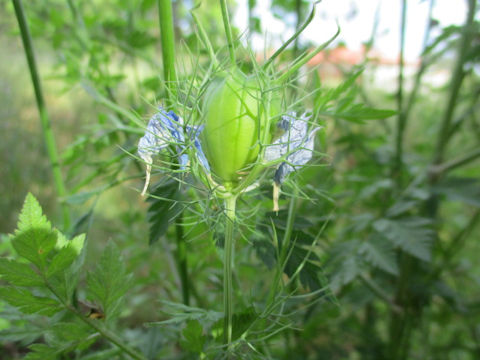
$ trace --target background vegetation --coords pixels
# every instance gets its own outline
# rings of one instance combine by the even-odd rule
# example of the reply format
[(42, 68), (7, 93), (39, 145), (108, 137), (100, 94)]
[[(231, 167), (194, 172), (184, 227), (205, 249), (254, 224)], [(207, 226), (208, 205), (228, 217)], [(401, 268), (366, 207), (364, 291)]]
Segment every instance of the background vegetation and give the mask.
[[(317, 140), (318, 157), (285, 185), (278, 215), (271, 212), (271, 184), (266, 183), (238, 205), (243, 221), (236, 251), (235, 296), (237, 307), (234, 324), (238, 358), (355, 359), (476, 359), (480, 357), (480, 276), (478, 230), (480, 198), (480, 120), (478, 116), (480, 33), (476, 0), (469, 0), (464, 25), (441, 28), (429, 17), (424, 50), (413, 75), (407, 74), (401, 52), (394, 92), (373, 86), (381, 65), (367, 54), (357, 66), (334, 64), (342, 77), (328, 80), (319, 75), (331, 62), (308, 69), (299, 87), (292, 86), (292, 99), (314, 92), (314, 99), (301, 104), (306, 108), (314, 108), (326, 130)], [(1, 56), (0, 66), (1, 246), (2, 258), (16, 260), (23, 255), (18, 249), (24, 227), (12, 237), (26, 195), (33, 192), (50, 221), (69, 238), (86, 233), (83, 270), (77, 273), (73, 259), (47, 276), (78, 274), (78, 287), (64, 292), (86, 304), (74, 303), (71, 313), (22, 310), (6, 283), (25, 287), (11, 276), (14, 264), (1, 262), (0, 358), (10, 359), (106, 359), (136, 357), (115, 344), (116, 335), (147, 358), (223, 358), (219, 338), (222, 310), (222, 225), (213, 221), (220, 211), (214, 203), (198, 208), (192, 188), (180, 189), (159, 173), (154, 176), (159, 185), (150, 189), (158, 198), (140, 198), (144, 166), (134, 154), (142, 130), (136, 120), (146, 121), (167, 96), (163, 75), (156, 0), (47, 1), (25, 2), (24, 9), (32, 37), (45, 104), (59, 152), (66, 194), (58, 197), (12, 2), (0, 2)], [(176, 0), (173, 4), (178, 83), (188, 83), (197, 62), (206, 68), (209, 59), (192, 14), (193, 3)], [(218, 2), (204, 0), (195, 12), (219, 57), (228, 57)], [(274, 0), (273, 12), (294, 15), (298, 28), (308, 15), (309, 3), (301, 1)], [(285, 66), (309, 45), (297, 41), (282, 56), (279, 63)], [(438, 70), (447, 71), (449, 81), (438, 87), (425, 79)], [(250, 31), (259, 31), (261, 19), (254, 16), (255, 0), (248, 0)], [(372, 108), (395, 109), (394, 117), (382, 118)], [(33, 199), (25, 210), (31, 220), (39, 213)], [(118, 284), (109, 298), (98, 284)], [(178, 224), (180, 199), (191, 199)], [(251, 68), (247, 51), (239, 49), (245, 69)], [(282, 250), (282, 239), (290, 230), (293, 241)], [(271, 291), (274, 277), (281, 273), (280, 286)], [(409, 23), (403, 11), (401, 34)], [(375, 32), (365, 48), (375, 47)], [(41, 296), (43, 289), (31, 291), (32, 296)], [(236, 29), (234, 35), (239, 37), (244, 29)], [(402, 0), (404, 10), (410, 1)]]

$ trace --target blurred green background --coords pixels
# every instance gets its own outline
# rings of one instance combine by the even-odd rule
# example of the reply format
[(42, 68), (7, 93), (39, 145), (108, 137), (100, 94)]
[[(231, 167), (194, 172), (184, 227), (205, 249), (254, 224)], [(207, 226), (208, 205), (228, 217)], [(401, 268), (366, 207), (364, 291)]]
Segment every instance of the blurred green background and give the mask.
[[(319, 115), (326, 130), (317, 140), (318, 151), (324, 154), (298, 176), (299, 187), (306, 196), (298, 201), (296, 229), (307, 240), (321, 234), (314, 251), (320, 264), (309, 277), (329, 283), (334, 300), (322, 298), (291, 316), (291, 328), (271, 340), (267, 358), (326, 359), (480, 359), (480, 270), (479, 257), (480, 155), (479, 80), (480, 32), (476, 1), (463, 1), (460, 7), (448, 2), (391, 0), (395, 7), (422, 5), (427, 10), (421, 26), (410, 12), (402, 29), (400, 10), (389, 34), (399, 47), (393, 56), (382, 48), (386, 36), (374, 24), (382, 24), (378, 17), (370, 25), (372, 34), (354, 49), (345, 37), (308, 63), (300, 89), (323, 89), (304, 107), (311, 108), (328, 98), (336, 110)], [(60, 201), (68, 203), (74, 221), (70, 233), (88, 233), (87, 267), (96, 263), (105, 244), (111, 240), (118, 244), (136, 280), (120, 318), (128, 337), (140, 336), (139, 324), (163, 318), (157, 300), (181, 301), (180, 279), (175, 262), (175, 230), (164, 207), (166, 231), (155, 244), (148, 245), (155, 222), (147, 216), (148, 203), (140, 195), (145, 166), (132, 155), (143, 130), (136, 128), (122, 108), (146, 122), (165, 97), (156, 1), (49, 0), (24, 3), (47, 107), (59, 152), (68, 195), (64, 200), (57, 197), (21, 39), (10, 1), (0, 2), (0, 211), (1, 254), (12, 254), (6, 235), (13, 232), (26, 192), (33, 192), (54, 224), (61, 225)], [(221, 264), (214, 241), (217, 237), (207, 223), (198, 223), (198, 214), (192, 210), (185, 215), (190, 282), (194, 283), (193, 305), (221, 311)], [(272, 41), (258, 45), (271, 16), (280, 19), (291, 33), (306, 19), (311, 3), (299, 0), (275, 0), (266, 6), (254, 0), (239, 3), (229, 0), (230, 12), (246, 14), (245, 24), (237, 20), (235, 34), (247, 48), (247, 24), (255, 41), (254, 51), (260, 60), (285, 38), (270, 30)], [(179, 81), (187, 82), (197, 61), (205, 66), (209, 62), (190, 13), (192, 1), (173, 1)], [(258, 295), (269, 286), (268, 245), (247, 230), (238, 255), (239, 288)], [(35, 335), (13, 336), (14, 330), (25, 325), (15, 316), (4, 315), (0, 321), (0, 350), (7, 358), (20, 358)], [(220, 58), (226, 53), (220, 9), (216, 1), (206, 0), (195, 10)], [(258, 194), (241, 202), (239, 211), (246, 213), (258, 206), (264, 209), (248, 221), (263, 223), (270, 206), (270, 184), (264, 184)], [(401, 61), (399, 36), (411, 26), (426, 30), (425, 46), (415, 55), (405, 39), (406, 56)], [(174, 336), (166, 329), (158, 331), (158, 353), (167, 358), (182, 358)], [(376, 108), (397, 110), (397, 114), (387, 119), (365, 120), (352, 104), (351, 100)], [(312, 36), (302, 37), (280, 58), (285, 67), (294, 56), (315, 46)], [(362, 16), (362, 2), (342, 1), (349, 10), (339, 20), (341, 26)], [(330, 1), (322, 1), (316, 21), (331, 24), (338, 15), (329, 11)], [(435, 13), (462, 12), (459, 24), (444, 24), (435, 18)], [(282, 209), (289, 207), (286, 195), (281, 200)], [(285, 194), (291, 193), (295, 187), (287, 185)], [(244, 55), (245, 68), (252, 66)], [(399, 155), (399, 133), (403, 136)]]

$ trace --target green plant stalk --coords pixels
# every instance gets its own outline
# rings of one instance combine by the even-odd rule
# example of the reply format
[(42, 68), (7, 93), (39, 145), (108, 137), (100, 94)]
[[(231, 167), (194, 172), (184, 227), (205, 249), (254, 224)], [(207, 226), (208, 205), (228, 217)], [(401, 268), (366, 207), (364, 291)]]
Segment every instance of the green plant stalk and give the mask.
[[(52, 131), (50, 119), (46, 107), (38, 71), (37, 69), (32, 41), (21, 0), (12, 0), (21, 35), (23, 45), (35, 94), (36, 102), (40, 117), (42, 130), (46, 146), (52, 169), (56, 191), (59, 197), (63, 198), (67, 195), (60, 166), (55, 138)], [(61, 198), (61, 206), (63, 217), (63, 223), (64, 229), (70, 228), (70, 212), (67, 204)]]
[(312, 7), (312, 9), (308, 17), (304, 23), (300, 26), (297, 26), (296, 32), (285, 42), (282, 45), (265, 63), (262, 67), (265, 69), (275, 60), (275, 58), (279, 56), (283, 51), (292, 41), (296, 41), (296, 40), (306, 27), (310, 24), (313, 19), (315, 15), (316, 8), (316, 4), (314, 3)]
[(407, 0), (402, 0), (401, 24), (400, 33), (400, 48), (399, 71), (398, 81), (397, 100), (397, 109), (398, 113), (396, 139), (396, 153), (392, 171), (392, 176), (396, 179), (398, 184), (401, 185), (401, 179), (403, 164), (403, 146), (405, 129), (407, 120), (403, 107), (403, 96), (404, 74), (404, 55), (405, 47), (406, 25)]
[[(177, 80), (175, 66), (175, 44), (172, 3), (170, 0), (158, 0), (159, 17), (159, 21), (161, 36), (162, 56), (164, 71), (165, 84), (167, 91), (167, 107), (170, 108), (174, 105), (177, 92)], [(183, 301), (185, 305), (189, 305), (190, 300), (187, 252), (187, 248), (184, 236), (183, 225), (183, 212), (175, 219), (176, 239), (177, 250), (176, 253), (176, 259), (178, 270), (180, 275)]]
[(183, 302), (186, 306), (190, 304), (190, 297), (188, 273), (187, 248), (184, 236), (183, 223), (183, 217), (181, 214), (175, 221), (176, 237), (177, 247), (176, 256), (178, 269), (180, 276), (182, 287), (182, 294)]
[(278, 255), (278, 264), (281, 264), (278, 268), (268, 296), (267, 304), (273, 303), (274, 298), (280, 282), (284, 267), (288, 258), (288, 252), (290, 244), (293, 227), (296, 214), (296, 209), (298, 190), (299, 189), (295, 188), (289, 204), (286, 226), (284, 236), (282, 242), (282, 247), (280, 252)]
[(423, 41), (422, 59), (418, 70), (415, 76), (414, 84), (409, 96), (403, 113), (407, 122), (409, 117), (409, 116), (415, 102), (417, 98), (418, 91), (420, 87), (421, 80), (429, 63), (425, 57), (425, 52), (427, 48), (433, 23), (432, 18), (433, 9), (435, 4), (435, 0), (429, 0), (429, 9), (427, 18), (427, 22), (425, 34)]
[(227, 350), (229, 350), (232, 339), (233, 325), (232, 321), (233, 319), (233, 275), (232, 277), (234, 261), (233, 255), (234, 249), (234, 230), (236, 205), (237, 195), (233, 195), (225, 199), (226, 222), (225, 231), (224, 256), (223, 278), (224, 304), (224, 341), (227, 346)]
[(176, 96), (176, 82), (177, 80), (175, 68), (175, 47), (172, 2), (171, 0), (158, 0), (159, 19), (162, 53), (162, 57), (164, 69), (164, 74), (165, 84), (167, 91), (167, 105), (172, 106), (174, 102), (173, 101)]
[(431, 171), (433, 173), (437, 176), (445, 174), (459, 167), (461, 167), (480, 158), (480, 148), (477, 148), (459, 157), (449, 161), (443, 164), (438, 165), (433, 167)]
[[(455, 64), (450, 83), (450, 92), (445, 111), (441, 123), (440, 133), (438, 137), (433, 161), (433, 165), (440, 164), (443, 160), (446, 148), (448, 143), (451, 124), (453, 116), (460, 90), (465, 74), (463, 69), (467, 54), (470, 48), (473, 35), (473, 27), (477, 1), (475, 0), (468, 0), (468, 12), (466, 22), (463, 28), (462, 34)], [(434, 178), (431, 182), (435, 182)]]
[(234, 66), (236, 65), (235, 50), (232, 32), (229, 18), (227, 4), (226, 5), (226, 0), (219, 0), (221, 6), (222, 16), (225, 32), (227, 39), (228, 48), (231, 65)]

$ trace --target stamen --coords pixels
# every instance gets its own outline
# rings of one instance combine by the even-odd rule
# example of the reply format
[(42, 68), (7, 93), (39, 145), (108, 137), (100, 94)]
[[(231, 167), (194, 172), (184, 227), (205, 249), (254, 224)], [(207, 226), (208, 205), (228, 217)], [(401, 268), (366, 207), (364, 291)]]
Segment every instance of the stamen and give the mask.
[(149, 185), (151, 172), (152, 168), (152, 164), (151, 163), (147, 163), (146, 168), (146, 177), (144, 187), (142, 191), (141, 196), (145, 196), (147, 190)]
[(278, 205), (279, 197), (280, 184), (279, 184), (275, 181), (274, 180), (273, 187), (273, 211), (278, 213), (279, 209), (279, 203)]

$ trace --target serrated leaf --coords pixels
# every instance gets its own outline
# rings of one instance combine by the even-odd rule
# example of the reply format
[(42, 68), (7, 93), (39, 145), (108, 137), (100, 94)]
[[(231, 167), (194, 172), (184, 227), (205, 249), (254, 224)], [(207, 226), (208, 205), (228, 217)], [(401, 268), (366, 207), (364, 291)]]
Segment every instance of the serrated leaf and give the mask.
[(391, 243), (387, 240), (381, 237), (377, 236), (372, 236), (366, 241), (361, 244), (358, 251), (368, 263), (393, 275), (398, 275), (398, 266), (395, 252), (393, 247)]
[(343, 257), (343, 261), (341, 261), (332, 276), (331, 283), (331, 288), (335, 291), (341, 288), (341, 287), (350, 283), (361, 273), (361, 267), (358, 262), (356, 256), (349, 256), (344, 258)]
[(202, 352), (205, 341), (205, 337), (203, 335), (203, 330), (201, 325), (198, 320), (191, 320), (187, 322), (187, 326), (182, 330), (182, 338), (180, 341), (181, 346), (186, 350), (196, 353)]
[(20, 212), (18, 224), (17, 223), (18, 231), (20, 232), (34, 228), (42, 229), (48, 231), (52, 229), (51, 224), (43, 214), (42, 208), (35, 197), (30, 193), (28, 193), (24, 202), (21, 212)]
[(40, 275), (33, 270), (29, 264), (21, 263), (17, 261), (0, 258), (0, 274), (3, 280), (7, 281), (11, 284), (17, 286), (43, 286), (44, 282)]
[(51, 316), (64, 309), (56, 300), (50, 298), (35, 296), (28, 291), (10, 286), (7, 286), (0, 288), (0, 298), (24, 313), (30, 314), (37, 313), (37, 314)]
[(380, 234), (391, 241), (395, 246), (413, 256), (425, 261), (430, 261), (431, 257), (431, 247), (433, 242), (434, 232), (428, 227), (430, 224), (430, 220), (423, 218), (416, 217), (414, 218), (409, 218), (396, 220), (386, 219), (381, 219), (374, 222), (373, 225), (374, 229)]
[(18, 227), (12, 240), (12, 245), (19, 255), (29, 260), (43, 270), (45, 264), (45, 260), (48, 254), (55, 246), (57, 238), (56, 232), (52, 230), (51, 225), (42, 213), (42, 210), (37, 200), (29, 193), (26, 198), (19, 217)]
[(122, 299), (124, 295), (130, 287), (131, 283), (131, 277), (127, 274), (123, 260), (118, 249), (113, 243), (109, 243), (105, 249), (101, 257), (98, 265), (94, 271), (90, 273), (87, 279), (88, 293), (89, 298), (99, 303), (105, 314), (107, 320), (114, 318), (119, 312)]
[(151, 195), (147, 201), (150, 205), (147, 213), (150, 226), (149, 233), (149, 244), (152, 244), (159, 240), (166, 232), (169, 226), (182, 210), (180, 204), (176, 201), (179, 197), (179, 187), (178, 182), (172, 179), (169, 179), (155, 187)]
[(355, 239), (338, 243), (330, 250), (331, 257), (328, 261), (327, 265), (331, 270), (331, 288), (335, 291), (348, 284), (354, 280), (360, 273), (362, 269), (358, 256), (358, 251), (360, 244), (358, 240)]
[(63, 247), (58, 251), (52, 259), (48, 267), (46, 274), (47, 278), (48, 278), (55, 274), (68, 268), (75, 260), (80, 254), (84, 243), (85, 235), (83, 234), (76, 237), (70, 241)]
[(57, 350), (52, 348), (47, 345), (43, 344), (34, 344), (29, 346), (30, 352), (23, 358), (26, 360), (56, 360), (58, 359), (57, 354)]

